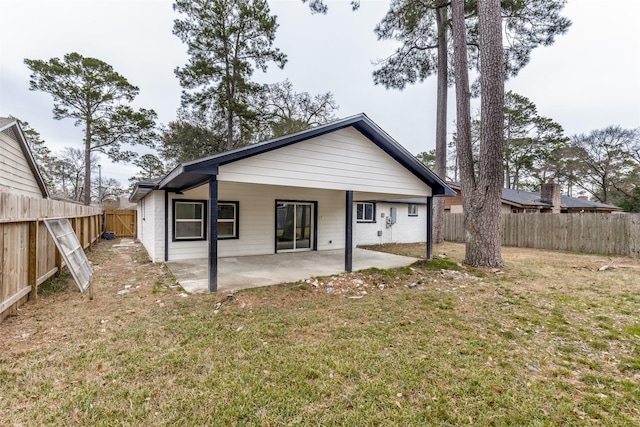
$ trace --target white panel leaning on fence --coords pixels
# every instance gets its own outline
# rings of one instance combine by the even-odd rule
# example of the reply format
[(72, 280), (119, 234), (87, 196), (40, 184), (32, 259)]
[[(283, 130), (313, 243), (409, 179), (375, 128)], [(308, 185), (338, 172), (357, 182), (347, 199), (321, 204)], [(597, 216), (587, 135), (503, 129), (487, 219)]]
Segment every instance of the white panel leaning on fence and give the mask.
[(93, 274), (93, 269), (68, 219), (66, 218), (60, 218), (56, 219), (45, 219), (44, 222), (64, 260), (68, 267), (79, 289), (83, 294), (88, 288), (90, 299), (93, 299), (93, 286), (91, 286), (91, 281)]
[(37, 298), (37, 287), (58, 272), (65, 264), (46, 228), (43, 220), (55, 218), (67, 218), (72, 225), (81, 246), (84, 250), (98, 240), (100, 232), (101, 211), (97, 208), (66, 202), (32, 197), (0, 191), (0, 321), (28, 299)]

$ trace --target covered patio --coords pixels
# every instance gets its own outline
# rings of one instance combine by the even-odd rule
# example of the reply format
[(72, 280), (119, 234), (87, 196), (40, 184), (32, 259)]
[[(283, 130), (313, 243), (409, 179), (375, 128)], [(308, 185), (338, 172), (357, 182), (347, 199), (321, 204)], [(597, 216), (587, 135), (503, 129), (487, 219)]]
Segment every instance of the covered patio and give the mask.
[[(240, 287), (262, 286), (372, 267), (385, 268), (412, 263), (409, 259), (400, 264), (384, 265), (373, 257), (391, 258), (373, 254), (361, 258), (369, 261), (359, 264), (353, 230), (360, 224), (377, 224), (376, 234), (396, 224), (395, 210), (376, 212), (373, 200), (404, 199), (418, 197), (426, 199), (423, 234), (416, 239), (426, 241), (426, 259), (432, 256), (432, 197), (455, 194), (444, 182), (365, 115), (361, 114), (311, 128), (304, 131), (180, 164), (165, 177), (137, 184), (129, 200), (138, 203), (140, 238), (154, 261), (174, 264), (172, 270), (186, 290), (215, 292)], [(187, 265), (183, 270), (174, 266)], [(289, 250), (301, 253), (289, 255)], [(290, 264), (279, 266), (290, 259)]]
[[(300, 281), (313, 277), (344, 273), (344, 250), (333, 250), (282, 253), (267, 255), (228, 257), (218, 258), (218, 292), (232, 292), (236, 290)], [(209, 291), (208, 258), (201, 258), (188, 260), (167, 262), (167, 266), (179, 283), (188, 293), (204, 293)], [(356, 248), (353, 252), (353, 270), (357, 271), (375, 267), (383, 269), (394, 268), (411, 265), (419, 259)]]

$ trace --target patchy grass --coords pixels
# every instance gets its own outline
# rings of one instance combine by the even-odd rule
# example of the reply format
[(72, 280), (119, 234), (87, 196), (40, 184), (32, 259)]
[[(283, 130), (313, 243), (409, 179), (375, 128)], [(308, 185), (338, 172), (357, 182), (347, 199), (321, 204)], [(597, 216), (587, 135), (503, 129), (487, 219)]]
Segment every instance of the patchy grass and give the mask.
[(37, 292), (38, 296), (48, 296), (57, 293), (63, 292), (67, 290), (70, 282), (72, 284), (72, 277), (68, 270), (64, 270), (61, 274), (52, 277), (48, 279), (44, 282), (38, 286)]
[[(632, 260), (504, 248), (507, 267), (501, 271), (462, 268), (463, 246), (450, 244), (435, 247), (448, 257), (395, 270), (373, 270), (239, 292), (232, 295), (185, 295), (161, 266), (145, 262), (142, 249), (116, 248), (104, 241), (89, 255), (96, 267), (95, 299), (90, 301), (73, 287), (26, 304), (17, 316), (0, 324), (0, 410), (7, 425), (240, 425), (273, 426), (296, 425), (564, 425), (636, 425), (640, 424), (640, 315), (638, 270), (622, 269), (599, 272), (598, 267)], [(396, 246), (395, 252), (414, 256), (424, 254), (424, 245)]]

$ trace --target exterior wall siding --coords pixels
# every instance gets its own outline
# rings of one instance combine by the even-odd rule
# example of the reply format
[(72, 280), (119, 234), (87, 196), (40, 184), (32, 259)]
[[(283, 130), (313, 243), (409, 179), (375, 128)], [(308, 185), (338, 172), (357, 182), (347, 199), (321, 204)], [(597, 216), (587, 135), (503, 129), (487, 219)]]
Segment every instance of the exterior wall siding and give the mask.
[[(219, 257), (226, 257), (269, 254), (275, 253), (275, 200), (310, 202), (317, 202), (317, 250), (344, 249), (345, 192), (340, 191), (222, 182), (219, 185), (219, 201), (235, 201), (239, 203), (239, 239), (218, 240)], [(364, 223), (356, 223), (354, 227), (354, 245), (383, 243), (418, 242), (425, 240), (426, 210), (425, 205), (418, 205), (418, 217), (409, 217), (406, 204), (388, 204), (378, 204), (376, 213), (377, 222), (372, 224)], [(139, 239), (147, 249), (153, 262), (164, 262), (164, 191), (154, 191), (138, 203), (139, 231)], [(208, 186), (204, 185), (180, 194), (169, 193), (169, 253), (168, 260), (173, 261), (207, 257), (209, 240), (188, 241), (172, 241), (173, 222), (172, 201), (176, 199), (204, 200), (208, 201)], [(388, 229), (384, 225), (384, 219), (379, 218), (382, 211), (388, 215), (391, 205), (397, 208), (397, 223)], [(378, 238), (377, 233), (380, 229), (384, 230), (382, 238)], [(387, 196), (377, 193), (378, 197)]]
[(26, 158), (20, 146), (20, 144), (11, 130), (8, 129), (0, 133), (0, 191), (4, 191), (17, 194), (33, 197), (42, 198), (42, 193), (36, 179), (33, 175)]
[[(219, 257), (271, 254), (275, 253), (275, 200), (284, 200), (310, 202), (317, 202), (317, 216), (318, 250), (339, 249), (344, 248), (344, 225), (345, 211), (344, 192), (291, 187), (221, 182), (219, 186), (219, 201), (239, 201), (239, 239), (218, 240)], [(169, 261), (208, 257), (209, 240), (190, 241), (172, 241), (173, 213), (170, 207), (169, 212)], [(204, 185), (179, 195), (169, 193), (169, 207), (174, 199), (208, 200), (208, 186)], [(155, 229), (162, 229), (162, 224), (157, 224)]]
[(138, 228), (138, 238), (148, 251), (149, 256), (153, 262), (164, 262), (164, 234), (163, 230), (164, 224), (164, 191), (154, 191), (139, 202), (137, 206)]
[(345, 191), (350, 190), (364, 192), (424, 197), (431, 195), (429, 187), (355, 129), (351, 127), (327, 134), (299, 143), (221, 166), (218, 177), (218, 181), (227, 181), (285, 186), (289, 186), (294, 182), (296, 186)]
[[(371, 245), (393, 243), (414, 243), (426, 241), (426, 205), (418, 205), (418, 216), (408, 216), (408, 205), (403, 203), (376, 203), (376, 222), (372, 223), (354, 222), (354, 245)], [(386, 217), (390, 215), (390, 208), (396, 208), (396, 223), (388, 227), (386, 225)], [(385, 215), (384, 219), (381, 214)]]

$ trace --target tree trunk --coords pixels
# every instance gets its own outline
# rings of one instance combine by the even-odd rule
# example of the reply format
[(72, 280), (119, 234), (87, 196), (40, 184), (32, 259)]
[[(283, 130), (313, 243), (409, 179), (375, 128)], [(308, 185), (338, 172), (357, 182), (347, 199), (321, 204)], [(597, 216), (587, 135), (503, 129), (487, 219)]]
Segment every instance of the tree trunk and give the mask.
[[(447, 39), (448, 25), (447, 7), (440, 2), (436, 11), (436, 19), (438, 30), (438, 64), (437, 71), (438, 75), (437, 94), (436, 148), (435, 172), (441, 179), (446, 180), (447, 142), (446, 144), (447, 120), (448, 65)], [(443, 197), (436, 197), (433, 201), (433, 239), (434, 243), (442, 243), (444, 239), (444, 234), (445, 222), (444, 213), (445, 201)]]
[(85, 121), (86, 125), (85, 132), (85, 149), (84, 153), (85, 161), (84, 188), (84, 204), (88, 207), (91, 203), (91, 136), (91, 121), (89, 117)]
[(494, 267), (503, 267), (501, 253), (501, 194), (503, 183), (502, 171), (504, 150), (503, 145), (504, 105), (504, 61), (502, 40), (501, 11), (500, 0), (480, 0), (478, 5), (480, 53), (481, 117), (481, 137), (478, 174), (478, 185), (475, 190), (474, 205), (470, 213), (475, 217), (475, 227), (468, 237), (465, 254), (465, 263), (475, 266)]
[(500, 200), (502, 181), (503, 139), (503, 64), (501, 34), (500, 7), (500, 0), (480, 0), (478, 5), (479, 9), (481, 74), (481, 118), (482, 122), (479, 165), (479, 171), (477, 179), (474, 169), (471, 139), (470, 100), (466, 44), (466, 34), (464, 16), (464, 0), (452, 0), (452, 27), (454, 46), (454, 63), (456, 80), (457, 134), (457, 145), (464, 216), (465, 238), (465, 263), (474, 266), (499, 267), (503, 265), (501, 254), (501, 205)]
[(230, 106), (227, 106), (226, 118), (227, 134), (227, 150), (232, 150), (234, 145), (233, 136), (233, 118), (232, 113), (230, 109)]
[(468, 219), (471, 208), (469, 195), (475, 187), (475, 178), (473, 168), (470, 113), (470, 98), (465, 24), (464, 19), (464, 0), (451, 0), (452, 16), (452, 33), (454, 49), (454, 67), (456, 88), (456, 145), (463, 206), (465, 229), (465, 235), (468, 234)]

